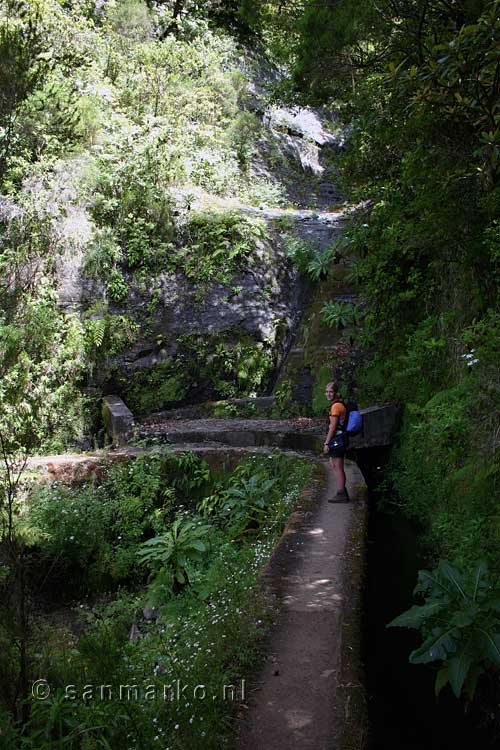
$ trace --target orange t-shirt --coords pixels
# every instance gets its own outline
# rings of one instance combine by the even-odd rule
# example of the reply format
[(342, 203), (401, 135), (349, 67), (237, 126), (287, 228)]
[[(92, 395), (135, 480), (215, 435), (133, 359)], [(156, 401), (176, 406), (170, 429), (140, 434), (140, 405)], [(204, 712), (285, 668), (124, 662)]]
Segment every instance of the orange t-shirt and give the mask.
[(330, 416), (336, 417), (340, 418), (337, 425), (337, 428), (345, 423), (345, 421), (347, 414), (347, 410), (343, 403), (339, 402), (336, 402), (331, 405), (330, 412)]

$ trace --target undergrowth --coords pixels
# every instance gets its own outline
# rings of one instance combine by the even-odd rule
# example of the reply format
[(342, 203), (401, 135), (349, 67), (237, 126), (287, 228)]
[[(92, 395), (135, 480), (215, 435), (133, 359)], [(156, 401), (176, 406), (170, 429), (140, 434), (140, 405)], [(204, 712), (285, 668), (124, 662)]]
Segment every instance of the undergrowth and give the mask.
[[(65, 603), (67, 614), (65, 624), (55, 625), (49, 614), (37, 613), (30, 648), (30, 679), (46, 680), (51, 692), (47, 700), (29, 700), (29, 721), (21, 738), (14, 724), (1, 713), (0, 736), (9, 738), (9, 748), (55, 750), (62, 745), (71, 749), (169, 747), (217, 748), (229, 746), (232, 722), (247, 695), (247, 679), (257, 663), (271, 612), (257, 585), (259, 573), (311, 473), (310, 463), (277, 455), (247, 458), (231, 472), (211, 470), (206, 462), (189, 453), (172, 454), (157, 452), (128, 462), (106, 467), (100, 478), (75, 480), (70, 486), (56, 481), (34, 489), (20, 530), (32, 560), (31, 591), (51, 592), (52, 610)], [(0, 632), (5, 654), (10, 652), (8, 628)], [(5, 670), (15, 672), (15, 660), (2, 659)]]

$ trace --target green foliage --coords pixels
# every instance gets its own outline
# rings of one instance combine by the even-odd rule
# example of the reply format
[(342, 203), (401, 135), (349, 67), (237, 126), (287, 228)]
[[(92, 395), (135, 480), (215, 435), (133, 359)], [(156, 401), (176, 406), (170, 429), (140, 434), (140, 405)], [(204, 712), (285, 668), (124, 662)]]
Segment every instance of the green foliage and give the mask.
[(275, 401), (272, 416), (278, 418), (291, 418), (303, 415), (303, 407), (294, 400), (293, 393), (293, 383), (291, 378), (285, 378), (274, 391)]
[[(150, 295), (149, 314), (158, 300), (158, 275), (183, 270), (201, 298), (206, 283), (228, 283), (239, 270), (251, 265), (264, 231), (262, 222), (253, 222), (237, 214), (193, 216), (181, 227), (174, 225), (173, 187), (240, 198), (279, 201), (274, 185), (250, 172), (249, 165), (260, 130), (259, 120), (246, 109), (247, 77), (240, 69), (241, 49), (229, 34), (208, 26), (207, 17), (240, 19), (258, 15), (256, 8), (215, 3), (203, 7), (191, 2), (155, 6), (135, 0), (125, 0), (103, 6), (42, 0), (33, 4), (9, 0), (0, 12), (0, 51), (5, 62), (0, 73), (0, 180), (2, 184), (2, 239), (0, 244), (1, 350), (3, 360), (1, 406), (7, 433), (29, 450), (60, 450), (75, 444), (88, 445), (93, 400), (81, 394), (114, 377), (112, 360), (136, 339), (138, 327), (126, 313), (135, 287)], [(220, 367), (215, 377), (221, 396), (254, 391), (264, 383), (271, 365), (267, 348), (250, 350), (245, 341), (229, 365), (230, 352), (219, 353)], [(192, 380), (183, 385), (179, 373), (141, 373), (133, 377), (129, 390), (141, 411), (183, 401)], [(68, 291), (60, 276), (80, 272), (100, 283), (84, 285), (102, 293), (103, 313), (93, 309), (67, 315), (58, 305), (57, 296)], [(107, 302), (122, 315), (110, 316), (105, 309)]]
[[(353, 0), (342, 0), (334, 5), (318, 8), (314, 0), (304, 0), (303, 11), (296, 22), (299, 37), (294, 50), (295, 56), (293, 72), (294, 83), (316, 101), (322, 101), (350, 90), (355, 84), (355, 79), (359, 69), (370, 68), (370, 62), (383, 54), (383, 48), (386, 35), (390, 34), (390, 24), (386, 17), (393, 9), (390, 3), (384, 3), (381, 8), (374, 2), (366, 2), (361, 5)], [(398, 39), (397, 29), (391, 29)]]
[[(39, 555), (49, 571), (64, 578), (66, 586), (76, 586), (80, 589), (101, 590), (104, 586), (130, 580), (140, 580), (141, 575), (137, 563), (137, 552), (144, 537), (154, 532), (161, 535), (174, 521), (176, 506), (184, 505), (194, 507), (199, 494), (207, 491), (212, 480), (208, 466), (193, 454), (182, 454), (171, 456), (154, 453), (139, 457), (123, 465), (109, 465), (98, 485), (92, 481), (70, 485), (56, 482), (35, 488), (29, 500), (29, 513), (22, 526), (22, 532), (32, 545), (36, 545)], [(187, 537), (178, 530), (179, 543)]]
[[(105, 532), (93, 526), (95, 536), (118, 533), (134, 543), (134, 562), (141, 556), (156, 575), (146, 594), (110, 591), (109, 581), (103, 600), (84, 601), (67, 616), (76, 615), (81, 635), (77, 640), (37, 616), (35, 632), (40, 634), (33, 646), (36, 674), (44, 675), (52, 687), (51, 699), (34, 703), (30, 721), (22, 737), (27, 750), (41, 747), (52, 750), (62, 744), (81, 750), (83, 737), (90, 747), (101, 745), (116, 750), (134, 739), (140, 748), (155, 744), (161, 736), (164, 743), (178, 742), (192, 748), (220, 747), (226, 738), (227, 715), (240, 703), (239, 682), (256, 666), (269, 608), (255, 585), (301, 489), (311, 476), (311, 463), (277, 455), (252, 457), (243, 461), (234, 472), (214, 476), (195, 455), (154, 454), (111, 466), (99, 480), (90, 480), (62, 491), (60, 483), (42, 488), (44, 494), (55, 492), (52, 512), (45, 515), (52, 528), (65, 523), (64, 512), (71, 497), (75, 508), (87, 505), (92, 491), (102, 507), (113, 503), (114, 512), (103, 521)], [(235, 516), (228, 510), (221, 516), (221, 504), (209, 511), (211, 525), (199, 521), (197, 514), (187, 515), (185, 501), (194, 489), (201, 492), (199, 505), (217, 492), (234, 503)], [(237, 542), (231, 542), (235, 519), (245, 506), (248, 518), (254, 518), (256, 501), (261, 522), (257, 537), (241, 534)], [(175, 700), (176, 680), (191, 693), (195, 685), (205, 685), (206, 693), (215, 700)], [(56, 565), (45, 565), (42, 572), (61, 590)], [(0, 714), (2, 737), (16, 737), (8, 719)], [(143, 606), (149, 600), (158, 604), (152, 620), (143, 619)], [(88, 584), (88, 562), (81, 558), (80, 576)], [(235, 684), (234, 699), (223, 694), (221, 686)], [(258, 504), (264, 492), (269, 510), (263, 515)], [(172, 583), (174, 574), (181, 589), (173, 596)], [(154, 524), (155, 537), (144, 543)], [(170, 492), (175, 487), (175, 502), (172, 506)], [(99, 591), (94, 578), (90, 592)], [(115, 549), (125, 542), (115, 537)], [(119, 685), (125, 685), (125, 695), (119, 694)], [(163, 516), (164, 502), (171, 503)], [(28, 522), (33, 510), (27, 506)]]
[(263, 480), (260, 476), (254, 475), (249, 478), (242, 477), (239, 484), (230, 486), (225, 495), (220, 517), (230, 526), (230, 534), (237, 537), (246, 532), (256, 529), (264, 523), (273, 497), (271, 491), (276, 481), (272, 479)]
[(500, 523), (495, 499), (500, 468), (495, 450), (495, 433), (494, 418), (500, 399), (495, 375), (498, 359), (498, 316), (495, 312), (485, 320), (466, 329), (457, 348), (460, 353), (451, 367), (437, 357), (434, 366), (442, 384), (445, 379), (453, 378), (454, 383), (447, 388), (432, 389), (432, 370), (426, 369), (433, 364), (425, 350), (415, 369), (428, 374), (422, 381), (414, 375), (413, 394), (410, 390), (411, 379), (408, 375), (408, 396), (421, 399), (421, 405), (408, 406), (405, 412), (399, 444), (393, 455), (391, 476), (404, 510), (424, 524), (430, 549), (435, 549), (460, 567), (469, 568), (477, 555), (477, 549), (481, 548), (491, 570), (498, 574), (500, 567), (498, 552), (500, 541)]
[(150, 368), (133, 371), (124, 383), (122, 388), (125, 401), (135, 413), (143, 414), (171, 407), (183, 401), (188, 392), (192, 377), (187, 369), (182, 366), (182, 361), (175, 361), (168, 360)]
[(107, 305), (96, 304), (86, 312), (83, 322), (85, 350), (90, 362), (100, 362), (121, 353), (125, 347), (133, 345), (137, 339), (139, 331), (139, 325), (128, 316), (109, 313)]
[(77, 565), (86, 566), (104, 543), (106, 535), (106, 528), (110, 519), (110, 509), (102, 500), (99, 493), (94, 493), (92, 486), (77, 495), (71, 488), (63, 485), (47, 486), (39, 489), (32, 501), (30, 516), (30, 534), (39, 541), (43, 549), (43, 554), (56, 559), (60, 558), (65, 566)]
[(259, 220), (251, 220), (237, 212), (198, 212), (190, 215), (189, 221), (184, 230), (184, 245), (177, 253), (177, 259), (187, 276), (194, 281), (202, 284), (214, 281), (229, 284), (236, 273), (245, 264), (251, 261), (259, 240), (264, 238), (265, 224)]
[[(460, 569), (471, 570), (480, 548), (494, 577), (500, 573), (500, 535), (498, 510), (493, 499), (498, 493), (497, 429), (492, 415), (498, 412), (500, 401), (495, 370), (498, 366), (498, 231), (499, 216), (498, 113), (490, 104), (498, 99), (497, 49), (500, 30), (498, 2), (486, 0), (476, 3), (459, 2), (445, 6), (431, 0), (422, 14), (402, 11), (391, 2), (361, 4), (346, 0), (318, 9), (314, 3), (305, 3), (293, 73), (296, 84), (314, 101), (338, 98), (351, 131), (342, 163), (343, 190), (353, 202), (363, 202), (346, 232), (346, 249), (354, 263), (348, 277), (363, 293), (363, 346), (371, 352), (359, 377), (359, 387), (367, 401), (391, 400), (405, 403), (403, 425), (392, 456), (390, 475), (402, 510), (422, 525), (430, 559), (447, 558)], [(334, 324), (344, 323), (341, 310), (327, 306)], [(328, 377), (326, 372), (314, 395), (317, 400)]]
[(472, 700), (478, 678), (486, 666), (500, 667), (500, 592), (494, 589), (485, 562), (479, 563), (466, 574), (445, 561), (441, 561), (434, 572), (420, 571), (415, 593), (422, 594), (426, 602), (422, 605), (416, 605), (392, 621), (389, 626), (416, 628), (422, 631), (425, 640), (422, 645), (411, 653), (410, 661), (415, 664), (440, 661), (444, 664), (436, 676), (436, 694), (449, 682), (457, 699), (464, 689)]
[(338, 253), (338, 248), (337, 243), (334, 243), (326, 249), (313, 255), (307, 265), (307, 275), (314, 281), (318, 281), (327, 277), (332, 265), (337, 262), (339, 258)]
[(23, 737), (21, 747), (30, 750), (35, 747), (41, 750), (52, 750), (63, 742), (70, 748), (91, 747), (106, 750), (110, 748), (109, 740), (118, 733), (128, 715), (124, 710), (116, 712), (116, 708), (108, 705), (103, 701), (100, 707), (94, 705), (91, 710), (84, 711), (76, 709), (71, 703), (65, 690), (61, 689), (51, 696), (44, 702), (36, 702), (28, 725), (29, 739)]
[(213, 410), (213, 417), (218, 418), (236, 418), (239, 414), (238, 406), (235, 404), (229, 403), (225, 401), (221, 401), (216, 403)]
[(78, 144), (86, 127), (81, 127), (82, 110), (79, 104), (79, 93), (73, 82), (66, 79), (61, 69), (48, 76), (44, 84), (31, 94), (24, 103), (20, 115), (19, 132), (23, 139), (25, 148), (32, 158), (46, 158), (61, 156), (63, 150), (70, 151)]
[(110, 300), (118, 304), (125, 302), (128, 296), (129, 289), (126, 281), (123, 275), (119, 269), (115, 268), (110, 271), (107, 285), (107, 289)]
[(5, 747), (16, 747), (15, 743), (19, 743), (19, 734), (14, 725), (13, 717), (11, 717), (5, 709), (0, 709), (0, 735)]
[(332, 366), (325, 364), (321, 366), (317, 375), (313, 390), (312, 410), (313, 416), (325, 416), (325, 426), (329, 409), (329, 403), (325, 396), (325, 388), (327, 383), (333, 381), (332, 370)]
[(125, 144), (121, 152), (102, 160), (96, 179), (97, 189), (92, 202), (92, 211), (98, 226), (88, 247), (85, 268), (89, 275), (103, 275), (108, 281), (108, 289), (113, 300), (120, 303), (124, 298), (122, 270), (128, 268), (141, 277), (148, 278), (151, 271), (157, 271), (172, 263), (171, 255), (173, 228), (169, 202), (164, 185), (159, 184), (158, 176), (155, 169), (154, 160), (161, 157), (154, 142), (138, 149), (132, 144)]
[(238, 162), (242, 170), (247, 170), (255, 148), (255, 142), (260, 132), (262, 126), (257, 117), (251, 112), (244, 111), (239, 114), (234, 121), (228, 133), (229, 142), (236, 153)]
[(340, 330), (347, 328), (354, 327), (358, 324), (359, 318), (359, 314), (355, 305), (351, 303), (339, 302), (335, 302), (331, 301), (324, 304), (321, 310), (322, 317), (324, 324), (330, 327), (334, 327)]
[[(85, 403), (78, 389), (86, 371), (84, 356), (84, 338), (81, 324), (76, 315), (64, 314), (58, 307), (55, 293), (47, 278), (34, 277), (23, 289), (20, 277), (16, 279), (15, 273), (22, 275), (19, 268), (10, 278), (10, 285), (5, 277), (6, 287), (0, 312), (0, 350), (2, 355), (0, 396), (1, 414), (0, 427), (10, 441), (7, 450), (21, 446), (30, 451), (50, 447), (54, 450), (82, 433), (85, 426)], [(10, 263), (13, 246), (6, 243), (0, 252), (0, 265)], [(34, 262), (33, 256), (29, 252), (25, 262)]]
[(186, 369), (190, 372), (196, 372), (198, 387), (198, 401), (201, 393), (205, 399), (256, 396), (266, 385), (273, 366), (273, 353), (262, 341), (255, 342), (246, 334), (242, 333), (238, 340), (221, 335), (198, 337), (186, 336), (179, 339), (182, 353), (189, 365)]
[(143, 534), (156, 526), (161, 520), (169, 517), (175, 492), (163, 478), (164, 466), (159, 456), (139, 457), (125, 466), (109, 467), (102, 483), (97, 487), (90, 483), (74, 486), (55, 483), (42, 486), (34, 491), (29, 504), (30, 511), (24, 532), (31, 541), (39, 546), (42, 558), (61, 575), (65, 575), (67, 584), (99, 588), (107, 583), (124, 580), (137, 572), (136, 551)]
[(0, 182), (2, 182), (10, 160), (22, 147), (16, 134), (17, 121), (21, 105), (43, 80), (48, 68), (48, 60), (42, 53), (43, 49), (40, 30), (40, 15), (37, 8), (29, 8), (19, 3), (10, 3), (0, 18), (0, 53), (5, 63), (2, 67), (0, 78)]
[(122, 251), (117, 241), (115, 233), (109, 226), (95, 229), (91, 240), (86, 248), (86, 254), (82, 266), (83, 272), (88, 276), (98, 279), (105, 277), (119, 264), (123, 257)]
[(305, 240), (289, 235), (285, 235), (285, 250), (287, 255), (293, 262), (302, 275), (307, 275), (310, 264), (315, 263), (316, 254), (316, 250), (313, 244)]
[(166, 532), (143, 543), (137, 553), (142, 564), (146, 564), (151, 570), (154, 575), (151, 594), (155, 604), (161, 590), (166, 586), (172, 588), (175, 594), (184, 586), (189, 584), (189, 570), (191, 566), (199, 562), (208, 548), (207, 544), (211, 526), (196, 521), (178, 517)]
[(150, 11), (147, 5), (141, 0), (122, 0), (108, 10), (107, 19), (114, 32), (134, 42), (146, 41), (153, 36), (153, 23)]
[(189, 498), (199, 489), (205, 489), (210, 482), (211, 476), (209, 466), (205, 461), (192, 452), (185, 452), (180, 454), (173, 459), (173, 465), (175, 473), (172, 480), (174, 486), (181, 489)]
[(332, 264), (338, 262), (338, 243), (334, 243), (327, 248), (321, 251), (315, 247), (313, 243), (291, 235), (285, 235), (285, 251), (287, 255), (292, 261), (302, 275), (310, 278), (313, 282), (317, 282), (326, 278), (331, 268)]

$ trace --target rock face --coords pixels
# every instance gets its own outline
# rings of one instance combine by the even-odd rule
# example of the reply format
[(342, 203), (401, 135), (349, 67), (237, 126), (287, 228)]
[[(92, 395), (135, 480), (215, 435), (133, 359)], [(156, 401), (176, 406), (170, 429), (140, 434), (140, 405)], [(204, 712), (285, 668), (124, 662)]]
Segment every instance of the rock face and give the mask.
[[(128, 314), (142, 327), (138, 342), (116, 359), (115, 364), (126, 369), (151, 366), (176, 354), (176, 340), (179, 336), (229, 333), (233, 330), (247, 333), (252, 339), (274, 346), (277, 329), (293, 331), (301, 311), (302, 287), (299, 275), (285, 255), (283, 245), (271, 229), (271, 236), (259, 243), (251, 264), (233, 277), (230, 286), (219, 283), (215, 283), (202, 287), (196, 285), (181, 272), (161, 272), (149, 278), (146, 289), (129, 273), (125, 273), (129, 291), (127, 299), (119, 306), (108, 301), (109, 313)], [(86, 277), (81, 270), (79, 254), (68, 253), (62, 259), (59, 269), (59, 298), (61, 306), (68, 312), (89, 310), (97, 301), (108, 299), (104, 282)], [(156, 301), (154, 309), (150, 305), (154, 294)]]
[(327, 131), (317, 111), (310, 108), (303, 108), (269, 107), (264, 114), (264, 123), (277, 137), (281, 133), (285, 152), (298, 161), (304, 171), (310, 170), (315, 176), (322, 176), (326, 168), (320, 163), (320, 152), (322, 147), (329, 146), (337, 150), (343, 147), (344, 141), (342, 131), (337, 128), (335, 132)]
[[(104, 278), (89, 278), (84, 271), (86, 242), (92, 233), (85, 206), (76, 204), (59, 224), (61, 232), (67, 236), (58, 271), (59, 302), (63, 310), (94, 320), (110, 315), (128, 317), (135, 335), (122, 346), (120, 353), (113, 352), (93, 374), (97, 384), (106, 388), (111, 370), (115, 375), (110, 386), (114, 390), (128, 378), (176, 361), (179, 351), (179, 338), (193, 337), (210, 342), (220, 340), (229, 348), (244, 340), (248, 346), (261, 347), (275, 372), (279, 368), (296, 332), (307, 298), (307, 287), (287, 253), (286, 235), (304, 240), (321, 254), (342, 231), (342, 215), (329, 210), (340, 198), (332, 177), (331, 156), (344, 146), (342, 132), (317, 111), (310, 108), (269, 107), (265, 102), (265, 93), (258, 85), (254, 92), (253, 107), (264, 127), (251, 168), (253, 174), (263, 174), (283, 189), (294, 208), (285, 209), (245, 205), (235, 199), (203, 195), (201, 189), (188, 186), (171, 191), (179, 237), (189, 212), (201, 209), (205, 212), (236, 211), (247, 217), (259, 218), (265, 225), (265, 230), (232, 278), (223, 282), (197, 284), (181, 270), (158, 269), (147, 277), (142, 273), (139, 277), (123, 264), (120, 269), (127, 291), (119, 304), (113, 301)], [(270, 385), (269, 373), (265, 382)]]
[[(129, 273), (125, 273), (129, 296), (119, 306), (109, 301), (105, 285), (101, 280), (86, 277), (81, 269), (82, 254), (74, 251), (63, 256), (58, 272), (60, 305), (68, 312), (84, 312), (100, 301), (107, 301), (110, 314), (128, 314), (139, 327), (137, 341), (112, 360), (112, 365), (125, 372), (152, 367), (176, 356), (178, 336), (202, 336), (225, 335), (236, 340), (244, 334), (274, 350), (275, 364), (279, 365), (297, 328), (306, 299), (304, 282), (286, 254), (282, 236), (274, 222), (284, 216), (290, 226), (289, 233), (310, 242), (321, 252), (342, 232), (342, 217), (330, 214), (315, 214), (306, 211), (284, 212), (278, 210), (252, 211), (267, 221), (266, 237), (258, 242), (250, 264), (233, 277), (230, 285), (215, 283), (202, 287), (196, 285), (181, 272), (161, 272), (149, 278), (146, 288)], [(156, 301), (151, 308), (153, 295)]]

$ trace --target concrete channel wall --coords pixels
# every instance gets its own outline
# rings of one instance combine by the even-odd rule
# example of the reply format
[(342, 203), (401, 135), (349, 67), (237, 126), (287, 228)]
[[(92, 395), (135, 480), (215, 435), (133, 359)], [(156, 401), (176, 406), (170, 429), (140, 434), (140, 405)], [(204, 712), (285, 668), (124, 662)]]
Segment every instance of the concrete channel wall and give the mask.
[[(216, 442), (231, 446), (257, 447), (268, 446), (296, 450), (321, 451), (327, 427), (327, 418), (272, 419), (244, 418), (217, 419), (205, 415), (207, 404), (157, 414), (137, 426), (137, 433), (140, 438), (154, 437), (171, 444)], [(349, 439), (350, 448), (355, 449), (389, 446), (398, 425), (400, 410), (397, 404), (374, 405), (363, 410), (363, 433)], [(106, 428), (114, 446), (125, 445), (131, 438), (135, 425), (133, 414), (118, 396), (113, 395), (103, 398), (103, 415)], [(270, 401), (269, 397), (257, 400), (268, 406)]]

